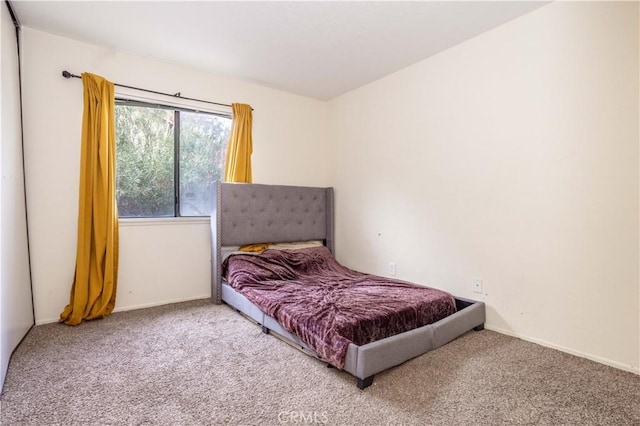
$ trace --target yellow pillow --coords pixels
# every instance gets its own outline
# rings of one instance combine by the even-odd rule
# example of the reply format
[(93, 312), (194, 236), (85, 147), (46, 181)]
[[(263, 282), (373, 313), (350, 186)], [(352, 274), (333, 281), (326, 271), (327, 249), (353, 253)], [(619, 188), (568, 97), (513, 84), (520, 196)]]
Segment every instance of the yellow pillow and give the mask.
[(254, 244), (249, 244), (240, 246), (239, 249), (240, 251), (261, 253), (269, 248), (270, 243), (258, 243)]

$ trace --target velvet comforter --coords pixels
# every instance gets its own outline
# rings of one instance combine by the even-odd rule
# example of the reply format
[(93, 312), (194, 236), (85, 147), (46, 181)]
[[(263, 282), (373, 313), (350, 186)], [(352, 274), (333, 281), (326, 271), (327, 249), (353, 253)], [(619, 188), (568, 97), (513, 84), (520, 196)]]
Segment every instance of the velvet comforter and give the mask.
[(362, 345), (438, 321), (456, 311), (454, 298), (446, 292), (395, 280), (353, 271), (339, 264), (325, 246), (295, 250), (268, 250), (258, 255), (232, 255), (223, 263), (223, 271), (229, 284), (268, 315), (274, 318), (288, 331), (297, 336), (310, 347), (323, 359), (340, 369), (344, 367), (345, 358), (349, 343)]

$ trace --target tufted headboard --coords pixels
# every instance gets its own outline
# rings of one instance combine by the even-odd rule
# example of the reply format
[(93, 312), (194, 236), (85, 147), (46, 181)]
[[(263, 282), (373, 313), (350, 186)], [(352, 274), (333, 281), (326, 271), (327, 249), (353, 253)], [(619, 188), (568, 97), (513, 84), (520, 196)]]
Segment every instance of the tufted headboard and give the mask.
[(225, 183), (217, 182), (214, 191), (214, 207), (211, 217), (212, 249), (212, 298), (215, 303), (221, 303), (221, 266), (222, 260), (221, 247), (257, 243), (269, 243), (315, 240), (323, 240), (325, 245), (334, 253), (334, 229), (333, 188), (325, 188), (253, 184)]

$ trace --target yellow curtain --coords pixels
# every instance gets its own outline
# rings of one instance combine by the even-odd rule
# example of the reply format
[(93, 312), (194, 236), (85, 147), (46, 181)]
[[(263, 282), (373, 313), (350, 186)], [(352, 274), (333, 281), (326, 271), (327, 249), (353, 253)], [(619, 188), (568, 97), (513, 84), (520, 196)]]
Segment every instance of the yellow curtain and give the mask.
[(101, 318), (111, 313), (115, 304), (118, 262), (118, 218), (115, 194), (115, 137), (114, 114), (114, 87), (112, 83), (99, 76), (83, 72), (84, 101), (80, 174), (77, 246), (77, 255), (74, 281), (71, 289), (70, 302), (61, 314), (59, 321), (71, 325), (76, 325), (85, 320)]
[(232, 103), (233, 115), (233, 124), (228, 143), (226, 159), (225, 176), (225, 181), (230, 182), (239, 182), (252, 183), (251, 161), (252, 147), (252, 110), (251, 105)]

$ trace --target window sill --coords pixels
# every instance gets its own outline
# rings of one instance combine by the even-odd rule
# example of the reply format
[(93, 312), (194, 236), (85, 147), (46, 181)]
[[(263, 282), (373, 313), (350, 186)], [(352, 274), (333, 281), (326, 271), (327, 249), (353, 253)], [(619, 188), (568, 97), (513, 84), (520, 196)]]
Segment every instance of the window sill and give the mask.
[(210, 217), (167, 217), (165, 218), (118, 218), (119, 225), (123, 227), (136, 226), (149, 226), (168, 225), (173, 226), (177, 225), (210, 224)]

